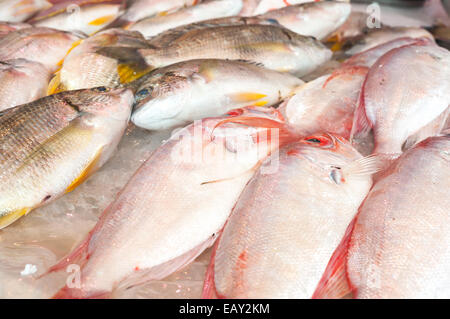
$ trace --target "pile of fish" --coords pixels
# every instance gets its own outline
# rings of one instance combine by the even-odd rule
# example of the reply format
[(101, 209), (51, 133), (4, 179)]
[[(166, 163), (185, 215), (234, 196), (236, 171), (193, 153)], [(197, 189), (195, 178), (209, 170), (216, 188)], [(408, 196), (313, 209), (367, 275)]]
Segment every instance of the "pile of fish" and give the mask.
[(2, 0), (0, 8), (0, 298), (101, 298), (162, 297), (161, 288), (171, 284), (194, 291), (183, 296), (211, 298), (450, 298), (450, 292), (450, 171), (450, 51), (438, 45), (430, 32), (422, 28), (382, 26), (374, 29), (362, 22), (368, 18), (343, 1), (216, 0)]

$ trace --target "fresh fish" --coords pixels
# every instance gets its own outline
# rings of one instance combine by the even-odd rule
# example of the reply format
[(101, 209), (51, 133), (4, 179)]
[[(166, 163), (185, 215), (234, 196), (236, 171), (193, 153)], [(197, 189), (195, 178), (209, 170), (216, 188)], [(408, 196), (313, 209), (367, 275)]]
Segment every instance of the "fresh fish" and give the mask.
[(323, 45), (312, 37), (302, 36), (282, 27), (267, 25), (237, 25), (235, 26), (224, 26), (201, 29), (194, 29), (173, 39), (171, 43), (164, 47), (151, 47), (147, 49), (119, 48), (102, 48), (97, 52), (116, 58), (135, 73), (141, 70), (135, 66), (144, 67), (150, 66), (154, 68), (192, 59), (202, 59), (217, 58), (235, 60), (246, 60), (262, 64), (266, 68), (282, 72), (289, 72), (301, 76), (311, 72), (330, 58), (332, 53)]
[(269, 11), (285, 7), (290, 5), (294, 5), (313, 1), (315, 0), (243, 0), (244, 4), (242, 9), (240, 13), (241, 16), (253, 16), (265, 13)]
[(125, 27), (132, 25), (133, 23), (143, 19), (149, 17), (159, 14), (163, 14), (187, 6), (195, 5), (199, 0), (129, 0), (124, 0), (123, 13), (117, 18), (107, 26), (108, 28)]
[(50, 8), (41, 12), (30, 20), (28, 22), (39, 27), (47, 27), (67, 31), (79, 31), (88, 34), (92, 34), (108, 24), (119, 14), (119, 11), (122, 0), (72, 0), (60, 2), (54, 5)]
[(190, 24), (181, 26), (165, 31), (161, 33), (156, 36), (148, 38), (148, 43), (156, 47), (165, 47), (169, 45), (176, 39), (189, 32), (193, 30), (205, 29), (213, 27), (224, 26), (251, 25), (270, 25), (281, 26), (278, 22), (272, 19), (266, 20), (256, 17), (247, 17), (231, 16), (233, 17), (218, 18)]
[(206, 0), (200, 4), (180, 9), (172, 13), (165, 14), (161, 14), (147, 18), (137, 22), (128, 29), (141, 32), (146, 37), (154, 36), (164, 31), (177, 27), (201, 21), (224, 17), (233, 16), (238, 14), (242, 7), (242, 0)]
[(429, 136), (435, 135), (441, 131), (446, 119), (446, 111), (450, 103), (450, 52), (435, 45), (429, 45), (425, 43), (409, 45), (393, 49), (378, 59), (370, 69), (362, 88), (360, 101), (355, 114), (352, 135), (364, 135), (373, 128), (375, 144), (374, 153), (393, 154), (399, 154), (407, 147)]
[(62, 60), (74, 42), (81, 39), (80, 35), (75, 34), (42, 27), (32, 27), (10, 32), (5, 36), (0, 38), (0, 61), (16, 59), (21, 58), (42, 63), (45, 66), (52, 72), (56, 71), (58, 62)]
[(279, 167), (274, 175), (258, 172), (252, 179), (240, 197), (220, 237), (205, 282), (204, 297), (213, 297), (214, 293), (221, 298), (310, 298), (322, 275), (332, 255), (372, 184), (371, 175), (376, 169), (376, 160), (372, 157), (364, 158), (345, 140), (340, 137), (329, 134), (318, 134), (306, 138), (296, 143), (285, 146), (279, 153)]
[(351, 292), (354, 298), (450, 298), (450, 252), (448, 248), (450, 243), (449, 216), (450, 198), (447, 193), (450, 188), (450, 135), (428, 138), (404, 153), (382, 174), (382, 178), (378, 180), (360, 208), (357, 216), (350, 226), (345, 237), (333, 257), (315, 294), (315, 298), (338, 298)]
[(47, 85), (51, 77), (51, 72), (40, 63), (21, 59), (0, 62), (0, 111), (10, 108), (14, 106), (31, 102), (46, 95)]
[(376, 62), (376, 60), (387, 52), (395, 48), (407, 45), (421, 43), (431, 43), (428, 39), (399, 38), (373, 48), (355, 55), (342, 63), (340, 67), (331, 74), (322, 76), (303, 85), (298, 88), (292, 97), (281, 104), (279, 109), (285, 118), (287, 123), (298, 133), (304, 136), (320, 131), (333, 132), (347, 139), (350, 137), (353, 121), (354, 113), (358, 104), (361, 88), (368, 72), (370, 67)]
[(44, 0), (2, 0), (0, 3), (0, 21), (16, 22), (20, 22), (24, 21), (39, 11), (51, 6), (51, 3)]
[(72, 48), (62, 62), (60, 70), (56, 73), (48, 87), (48, 94), (52, 94), (63, 91), (102, 86), (111, 87), (115, 87), (119, 85), (134, 80), (145, 73), (119, 73), (119, 66), (117, 60), (96, 53), (99, 47), (107, 46), (122, 47), (146, 47), (145, 38), (137, 32), (133, 32), (120, 29), (109, 29), (98, 33), (86, 39), (78, 41), (73, 44)]
[[(239, 195), (261, 160), (278, 147), (277, 141), (283, 141), (283, 123), (279, 120), (276, 110), (260, 108), (234, 111), (234, 116), (204, 119), (179, 131), (153, 153), (149, 159), (141, 166), (116, 199), (105, 211), (87, 239), (69, 256), (49, 271), (55, 271), (75, 262), (81, 266), (80, 289), (65, 287), (54, 297), (61, 298), (93, 298), (109, 294), (114, 288), (137, 284), (146, 280), (155, 280), (163, 278), (192, 261), (205, 249), (213, 243), (229, 215)], [(276, 167), (267, 167), (268, 171)]]
[(294, 88), (304, 82), (289, 74), (269, 70), (254, 64), (238, 61), (231, 61), (211, 59), (205, 60), (193, 60), (177, 63), (151, 72), (143, 81), (137, 90), (136, 97), (136, 104), (131, 119), (135, 125), (148, 129), (157, 130), (170, 128), (186, 124), (198, 119), (225, 114), (232, 109), (251, 105), (260, 106), (268, 106), (276, 104), (293, 92)]
[(7, 22), (1, 22), (0, 20), (0, 37), (1, 37), (12, 31), (14, 31), (22, 29), (31, 27), (31, 25), (25, 23)]
[(325, 38), (345, 22), (351, 11), (351, 7), (350, 3), (333, 1), (322, 1), (318, 2), (314, 2), (288, 6), (277, 10), (270, 11), (257, 17), (264, 19), (274, 19), (279, 23), (288, 29), (297, 33), (308, 36), (312, 36), (320, 40)]
[(330, 36), (329, 41), (334, 42), (334, 41), (338, 42), (343, 43), (357, 39), (359, 39), (364, 36), (364, 34), (367, 30), (367, 23), (369, 16), (364, 12), (352, 11), (346, 21), (334, 32)]
[(354, 67), (352, 68), (340, 69), (334, 73), (322, 76), (299, 87), (291, 98), (287, 100), (280, 105), (280, 111), (284, 116), (288, 124), (299, 134), (304, 136), (312, 134), (319, 131), (325, 131), (335, 133), (346, 138), (350, 137), (353, 121), (353, 117), (357, 104), (361, 88), (368, 70), (366, 67)]
[(353, 46), (348, 50), (347, 49), (346, 54), (353, 55), (360, 52), (365, 51), (378, 45), (392, 40), (398, 38), (408, 37), (413, 38), (427, 38), (434, 41), (433, 35), (426, 30), (422, 28), (412, 27), (384, 27), (380, 29), (370, 29), (365, 36), (361, 39)]
[(0, 228), (6, 227), (35, 208), (43, 205), (73, 190), (108, 160), (124, 132), (130, 115), (133, 98), (132, 92), (127, 89), (110, 90), (102, 87), (93, 89), (66, 92), (46, 97), (30, 103), (17, 106), (0, 112)]

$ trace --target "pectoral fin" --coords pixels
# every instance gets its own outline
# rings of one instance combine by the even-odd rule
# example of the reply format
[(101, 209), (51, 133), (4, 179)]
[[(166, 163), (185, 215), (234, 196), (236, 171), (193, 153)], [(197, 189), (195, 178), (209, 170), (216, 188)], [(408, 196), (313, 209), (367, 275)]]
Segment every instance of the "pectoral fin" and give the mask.
[(251, 92), (242, 92), (230, 95), (230, 97), (234, 103), (248, 103), (252, 105), (261, 106), (262, 106), (268, 103), (267, 101), (257, 101), (259, 100), (267, 96), (267, 95), (259, 93)]
[(90, 25), (96, 26), (100, 26), (107, 23), (111, 21), (115, 18), (115, 15), (106, 15), (93, 20), (88, 23)]
[(75, 179), (71, 183), (66, 190), (66, 194), (72, 191), (80, 185), (95, 172), (98, 167), (99, 160), (100, 160), (103, 148), (103, 147), (99, 149), (90, 162), (83, 170), (79, 176)]
[(47, 91), (47, 95), (51, 95), (57, 93), (67, 90), (67, 89), (60, 81), (60, 74), (58, 71), (51, 80), (48, 87)]
[(0, 220), (0, 229), (1, 229), (11, 224), (21, 217), (27, 214), (32, 209), (27, 207), (28, 208), (24, 208), (9, 212), (6, 212), (1, 215)]

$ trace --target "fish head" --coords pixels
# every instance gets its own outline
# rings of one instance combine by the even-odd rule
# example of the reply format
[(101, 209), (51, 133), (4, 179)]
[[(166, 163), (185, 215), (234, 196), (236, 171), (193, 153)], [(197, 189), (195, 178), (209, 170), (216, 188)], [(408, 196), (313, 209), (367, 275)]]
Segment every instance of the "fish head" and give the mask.
[(126, 88), (117, 88), (97, 87), (90, 89), (85, 89), (73, 91), (69, 91), (60, 93), (63, 97), (64, 100), (81, 112), (92, 114), (97, 116), (106, 117), (122, 121), (128, 119), (130, 115), (133, 101), (133, 94), (131, 90)]
[(161, 121), (166, 121), (170, 122), (182, 111), (182, 107), (186, 102), (182, 100), (188, 95), (184, 94), (179, 94), (184, 88), (189, 89), (189, 79), (185, 75), (169, 71), (165, 72), (156, 71), (151, 73), (141, 82), (136, 91), (132, 120), (136, 125), (144, 127), (148, 129), (158, 129)]
[[(360, 167), (357, 165), (364, 157), (345, 139), (337, 135), (329, 133), (322, 133), (309, 136), (299, 141), (294, 148), (286, 150), (288, 155), (294, 155), (299, 157), (305, 161), (307, 167), (314, 175), (318, 176), (323, 180), (339, 185), (344, 184), (350, 180), (355, 176), (363, 172), (366, 167)], [(366, 175), (370, 176), (372, 172), (368, 172)]]

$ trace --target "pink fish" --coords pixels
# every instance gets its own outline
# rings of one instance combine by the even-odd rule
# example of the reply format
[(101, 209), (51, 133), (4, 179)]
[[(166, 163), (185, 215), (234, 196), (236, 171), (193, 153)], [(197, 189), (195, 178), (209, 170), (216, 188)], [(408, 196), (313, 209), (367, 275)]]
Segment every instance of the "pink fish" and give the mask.
[(105, 211), (99, 221), (86, 240), (67, 258), (50, 270), (58, 270), (76, 262), (81, 266), (81, 280), (79, 288), (64, 287), (55, 297), (60, 298), (93, 298), (107, 295), (118, 286), (127, 287), (149, 280), (162, 279), (194, 260), (200, 253), (214, 242), (230, 213), (239, 195), (261, 161), (284, 140), (289, 138), (289, 133), (283, 133), (283, 124), (276, 110), (259, 107), (255, 109), (237, 110), (227, 117), (205, 119), (181, 130), (154, 152), (135, 174), (115, 200)]
[(337, 298), (353, 293), (354, 298), (450, 298), (450, 227), (450, 217), (449, 213), (450, 201), (448, 194), (450, 187), (450, 135), (427, 138), (401, 155), (382, 175), (376, 183), (360, 208), (357, 216), (348, 228), (346, 235), (335, 252), (314, 295), (315, 298)]
[(355, 114), (352, 136), (356, 134), (362, 136), (372, 128), (374, 133), (375, 146), (374, 153), (398, 154), (411, 145), (441, 131), (446, 119), (446, 111), (450, 103), (450, 52), (435, 45), (430, 45), (426, 43), (418, 43), (392, 49), (377, 60), (368, 73), (362, 88), (359, 104)]
[(238, 298), (310, 298), (322, 275), (333, 253), (345, 232), (347, 226), (355, 215), (359, 206), (371, 187), (371, 175), (376, 169), (376, 158), (364, 158), (343, 138), (329, 134), (320, 134), (307, 137), (299, 142), (285, 146), (279, 153), (279, 169), (273, 174), (266, 174), (260, 171), (254, 176), (240, 197), (225, 227), (216, 247), (205, 281), (203, 297)]

